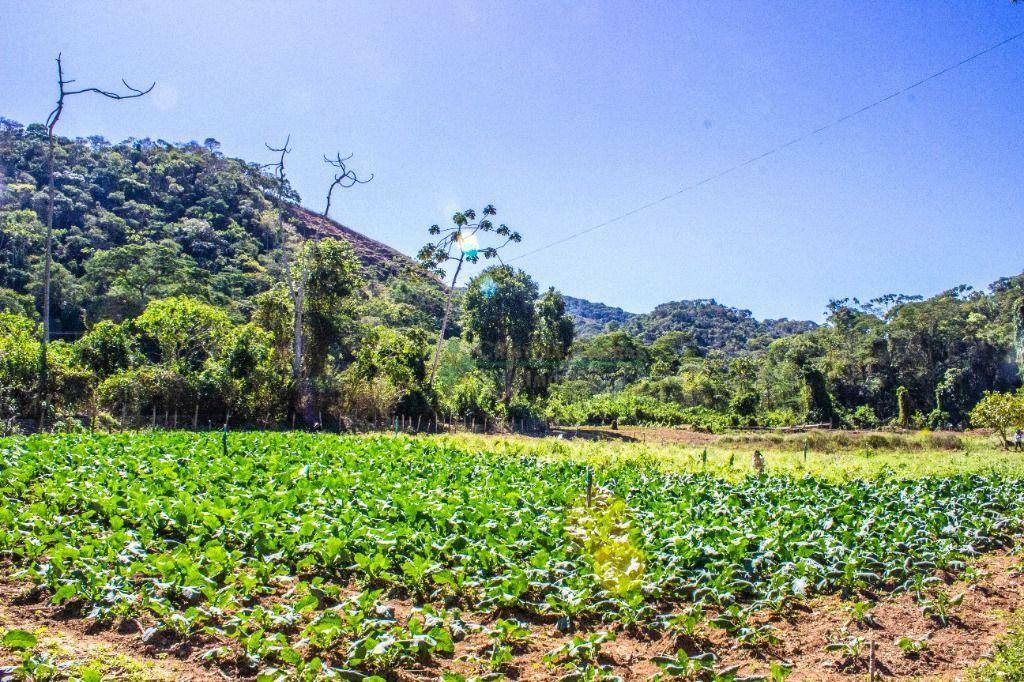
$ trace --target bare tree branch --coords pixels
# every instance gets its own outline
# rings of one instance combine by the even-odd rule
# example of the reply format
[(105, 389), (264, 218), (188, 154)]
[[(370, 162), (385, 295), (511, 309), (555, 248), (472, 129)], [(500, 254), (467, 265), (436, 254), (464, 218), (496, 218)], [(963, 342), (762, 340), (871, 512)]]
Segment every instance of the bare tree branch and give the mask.
[(357, 184), (365, 184), (369, 182), (373, 179), (374, 175), (371, 173), (369, 177), (365, 179), (360, 179), (355, 171), (348, 168), (346, 162), (351, 159), (353, 155), (351, 154), (343, 158), (338, 152), (333, 160), (324, 154), (323, 160), (329, 165), (340, 170), (340, 173), (335, 173), (334, 179), (329, 186), (326, 197), (326, 204), (323, 216), (329, 217), (333, 192), (338, 187), (345, 189), (351, 188)]
[(61, 52), (56, 59), (58, 76), (58, 98), (54, 108), (47, 117), (46, 124), (48, 139), (48, 192), (44, 268), (43, 333), (40, 357), (40, 430), (44, 430), (48, 411), (48, 389), (49, 380), (48, 345), (51, 335), (50, 320), (52, 277), (53, 226), (55, 193), (54, 168), (55, 144), (54, 131), (64, 110), (66, 97), (77, 95), (91, 93), (115, 100), (131, 99), (141, 97), (152, 91), (156, 83), (152, 83), (148, 88), (140, 89), (130, 86), (123, 78), (122, 83), (129, 92), (123, 93), (92, 87), (70, 90), (65, 87), (77, 81), (65, 77)]

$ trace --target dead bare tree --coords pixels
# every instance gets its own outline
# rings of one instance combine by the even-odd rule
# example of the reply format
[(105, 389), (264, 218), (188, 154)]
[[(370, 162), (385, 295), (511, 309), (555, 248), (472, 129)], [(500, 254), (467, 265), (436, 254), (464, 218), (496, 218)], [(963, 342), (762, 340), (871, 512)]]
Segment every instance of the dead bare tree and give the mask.
[(58, 77), (58, 98), (55, 106), (46, 119), (48, 142), (47, 167), (48, 179), (47, 220), (46, 230), (44, 268), (43, 317), (43, 333), (40, 358), (40, 393), (41, 397), (40, 430), (45, 429), (48, 410), (49, 383), (48, 350), (51, 323), (50, 312), (53, 230), (55, 191), (54, 167), (55, 147), (55, 137), (54, 132), (64, 110), (67, 98), (76, 95), (91, 93), (115, 100), (138, 98), (148, 94), (155, 86), (155, 82), (145, 89), (133, 88), (123, 78), (122, 83), (129, 92), (123, 93), (92, 87), (73, 89), (66, 87), (76, 82), (74, 79), (66, 79), (63, 71), (62, 56), (60, 52), (56, 58)]
[(283, 146), (278, 148), (267, 144), (267, 149), (279, 154), (278, 161), (263, 166), (264, 169), (271, 170), (277, 179), (276, 201), (278, 209), (277, 223), (279, 252), (279, 263), (282, 278), (285, 282), (293, 305), (293, 343), (292, 378), (298, 400), (294, 408), (297, 413), (308, 397), (305, 382), (302, 375), (303, 357), (303, 314), (306, 276), (295, 277), (292, 268), (285, 228), (286, 192), (288, 187), (286, 171), (286, 155), (291, 152), (290, 145), (290, 135), (288, 135)]
[[(279, 249), (279, 263), (293, 306), (293, 344), (292, 377), (297, 399), (294, 412), (302, 415), (303, 422), (310, 423), (313, 415), (312, 394), (309, 378), (304, 375), (304, 356), (305, 350), (304, 327), (304, 315), (306, 288), (309, 278), (309, 265), (307, 259), (300, 249), (297, 260), (293, 265), (289, 252), (285, 227), (285, 217), (289, 195), (286, 168), (286, 155), (290, 153), (290, 136), (286, 136), (284, 146), (276, 147), (267, 144), (267, 149), (279, 155), (276, 162), (263, 165), (262, 169), (271, 171), (277, 180), (276, 202), (278, 206), (278, 217), (277, 222)], [(352, 156), (342, 157), (338, 153), (334, 159), (324, 156), (325, 162), (338, 170), (327, 191), (324, 218), (328, 217), (334, 190), (340, 187), (344, 189), (369, 182), (373, 175), (363, 181), (355, 172), (347, 167), (347, 162)], [(319, 241), (319, 231), (315, 231), (313, 239)]]
[[(442, 236), (437, 242), (426, 243), (417, 255), (420, 262), (429, 270), (443, 278), (446, 274), (440, 266), (450, 260), (456, 260), (456, 267), (447, 294), (445, 308), (427, 383), (432, 387), (438, 366), (459, 275), (465, 262), (477, 263), (481, 255), (486, 259), (499, 258), (499, 250), (510, 243), (521, 242), (522, 236), (503, 224), (495, 227), (491, 219), (497, 212), (493, 205), (488, 204), (482, 211), (483, 218), (477, 221), (475, 210), (469, 209), (455, 213), (452, 218), (453, 225), (442, 229), (439, 225), (432, 225), (428, 231), (431, 236)], [(499, 245), (481, 248), (476, 234), (491, 232), (506, 239)]]
[(374, 175), (371, 173), (369, 177), (364, 180), (359, 178), (356, 172), (347, 167), (347, 162), (352, 158), (352, 154), (343, 158), (339, 152), (333, 160), (324, 154), (324, 161), (329, 165), (338, 169), (327, 191), (325, 208), (323, 213), (324, 217), (329, 217), (333, 193), (336, 188), (348, 189), (358, 184), (365, 184), (369, 182), (373, 179)]

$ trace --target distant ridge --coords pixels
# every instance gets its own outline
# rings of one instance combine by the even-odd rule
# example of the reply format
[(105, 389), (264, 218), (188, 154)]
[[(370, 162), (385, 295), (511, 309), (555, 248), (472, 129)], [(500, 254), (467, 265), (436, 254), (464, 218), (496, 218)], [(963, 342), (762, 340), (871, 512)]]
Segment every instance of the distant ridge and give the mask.
[(757, 320), (750, 311), (723, 305), (712, 299), (681, 300), (662, 304), (649, 313), (643, 314), (630, 313), (619, 308), (566, 295), (567, 310), (574, 318), (579, 338), (587, 338), (603, 332), (619, 328), (640, 337), (648, 343), (669, 332), (684, 332), (691, 335), (696, 346), (703, 351), (717, 350), (732, 355), (768, 346), (772, 340), (814, 329), (817, 325), (810, 321), (775, 319)]
[(587, 338), (606, 331), (609, 325), (622, 325), (637, 315), (623, 310), (623, 309), (570, 296), (564, 296), (566, 304), (566, 311), (573, 317), (578, 338)]
[(736, 354), (766, 346), (774, 339), (814, 329), (818, 326), (812, 321), (794, 321), (784, 318), (758, 321), (749, 310), (735, 308), (721, 304), (712, 298), (669, 302), (659, 305), (649, 313), (635, 317), (626, 324), (625, 329), (649, 342), (668, 332), (679, 331), (691, 333), (696, 346), (702, 350), (717, 350), (730, 354)]

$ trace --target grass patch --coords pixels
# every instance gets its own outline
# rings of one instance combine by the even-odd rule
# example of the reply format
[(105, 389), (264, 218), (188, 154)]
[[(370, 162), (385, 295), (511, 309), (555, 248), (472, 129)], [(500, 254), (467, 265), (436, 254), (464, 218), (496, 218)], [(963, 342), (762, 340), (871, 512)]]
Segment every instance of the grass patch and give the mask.
[(808, 475), (833, 481), (884, 478), (913, 479), (932, 476), (945, 477), (967, 474), (997, 474), (1016, 479), (1024, 478), (1024, 454), (999, 448), (988, 437), (958, 436), (959, 449), (936, 447), (933, 438), (944, 434), (901, 434), (894, 441), (886, 434), (860, 434), (847, 442), (843, 433), (827, 441), (836, 447), (823, 447), (824, 438), (811, 442), (805, 455), (801, 442), (791, 435), (779, 436), (777, 445), (757, 437), (724, 437), (706, 445), (608, 440), (537, 438), (467, 434), (418, 437), (425, 439), (438, 439), (455, 448), (502, 453), (515, 456), (530, 455), (550, 460), (567, 459), (603, 467), (638, 462), (667, 473), (708, 473), (727, 480), (738, 480), (755, 472), (752, 462), (754, 449), (762, 452), (767, 474), (800, 477)]
[(1012, 618), (1008, 633), (998, 642), (991, 660), (982, 664), (973, 671), (969, 679), (977, 681), (988, 680), (1024, 680), (1024, 611), (1018, 611)]

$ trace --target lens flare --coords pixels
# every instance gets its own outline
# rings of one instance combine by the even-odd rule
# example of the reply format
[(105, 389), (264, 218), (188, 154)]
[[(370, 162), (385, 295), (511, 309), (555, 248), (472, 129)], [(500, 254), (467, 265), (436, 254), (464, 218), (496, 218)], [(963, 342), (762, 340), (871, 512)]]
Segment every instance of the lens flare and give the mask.
[(487, 298), (493, 297), (497, 291), (497, 285), (491, 277), (487, 277), (481, 282), (480, 289), (482, 294)]
[(477, 258), (480, 249), (478, 240), (473, 233), (464, 233), (460, 232), (456, 237), (456, 241), (463, 255), (470, 260)]

